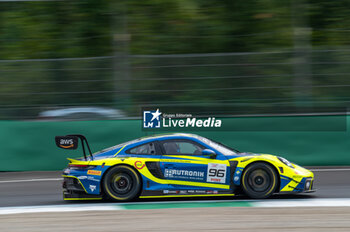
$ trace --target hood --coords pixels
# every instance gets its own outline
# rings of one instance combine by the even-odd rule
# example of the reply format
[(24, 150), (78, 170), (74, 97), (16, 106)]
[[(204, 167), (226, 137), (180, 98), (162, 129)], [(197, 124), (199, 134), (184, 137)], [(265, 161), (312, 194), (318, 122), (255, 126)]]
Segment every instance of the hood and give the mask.
[(232, 155), (226, 155), (224, 156), (228, 158), (226, 159), (231, 159), (239, 157), (252, 156), (258, 156), (262, 155), (262, 154), (247, 152), (241, 152), (243, 153), (239, 153)]

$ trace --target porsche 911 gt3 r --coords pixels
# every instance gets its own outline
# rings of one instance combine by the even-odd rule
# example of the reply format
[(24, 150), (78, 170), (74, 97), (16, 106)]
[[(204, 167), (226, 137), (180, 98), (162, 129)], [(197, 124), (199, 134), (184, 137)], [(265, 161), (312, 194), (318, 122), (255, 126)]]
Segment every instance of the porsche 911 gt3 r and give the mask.
[[(80, 135), (56, 136), (56, 145), (65, 149), (76, 149), (80, 138), (85, 157), (78, 159), (69, 159), (69, 164), (63, 173), (63, 196), (65, 200), (82, 200), (107, 198), (118, 201), (127, 201), (137, 198), (182, 197), (221, 196), (231, 196), (243, 194), (253, 198), (267, 198), (276, 193), (304, 193), (313, 191), (314, 176), (312, 172), (295, 164), (290, 162), (283, 158), (267, 154), (258, 154), (239, 152), (220, 143), (197, 135), (176, 133), (146, 137), (120, 144), (92, 154), (89, 146), (85, 137)], [(89, 154), (85, 155), (88, 149)]]

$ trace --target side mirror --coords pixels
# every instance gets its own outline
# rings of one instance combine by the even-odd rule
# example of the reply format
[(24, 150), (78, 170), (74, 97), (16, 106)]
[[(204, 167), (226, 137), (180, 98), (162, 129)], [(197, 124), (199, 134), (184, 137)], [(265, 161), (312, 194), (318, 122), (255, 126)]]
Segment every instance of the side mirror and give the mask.
[(77, 149), (78, 147), (78, 138), (74, 136), (56, 136), (55, 139), (56, 144), (59, 148), (68, 149)]
[(216, 154), (213, 150), (209, 149), (205, 149), (203, 150), (202, 151), (202, 156), (207, 156), (214, 159), (216, 158)]

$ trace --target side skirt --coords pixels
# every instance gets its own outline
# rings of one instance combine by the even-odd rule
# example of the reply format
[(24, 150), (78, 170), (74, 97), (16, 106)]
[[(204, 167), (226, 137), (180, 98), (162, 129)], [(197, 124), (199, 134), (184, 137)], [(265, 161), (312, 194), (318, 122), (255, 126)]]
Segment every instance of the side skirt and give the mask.
[(143, 191), (139, 198), (149, 198), (178, 197), (201, 197), (230, 196), (235, 196), (235, 194), (231, 191), (233, 190), (145, 190), (147, 191)]

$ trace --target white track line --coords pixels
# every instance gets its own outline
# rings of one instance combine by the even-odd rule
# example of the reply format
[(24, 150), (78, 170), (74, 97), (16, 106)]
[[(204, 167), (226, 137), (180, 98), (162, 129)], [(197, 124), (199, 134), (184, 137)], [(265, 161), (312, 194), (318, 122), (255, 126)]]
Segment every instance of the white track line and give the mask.
[(350, 170), (349, 168), (345, 169), (346, 168), (343, 168), (339, 169), (307, 169), (314, 172), (328, 172), (343, 171), (350, 171)]
[(88, 211), (104, 211), (119, 210), (123, 209), (121, 207), (109, 205), (89, 206), (80, 205), (79, 207), (74, 206), (50, 205), (48, 206), (42, 206), (20, 207), (6, 207), (0, 208), (0, 215), (16, 214), (23, 213), (37, 213), (58, 212), (69, 212)]
[(2, 183), (14, 183), (29, 182), (34, 182), (49, 181), (55, 181), (64, 180), (61, 178), (45, 178), (41, 179), (30, 179), (14, 180), (10, 180), (0, 181), (0, 185)]
[(271, 201), (273, 200), (260, 201), (254, 202), (254, 207), (306, 207), (350, 207), (350, 199), (348, 198), (330, 198), (328, 199), (311, 199), (303, 200), (305, 199), (299, 200), (279, 200)]

